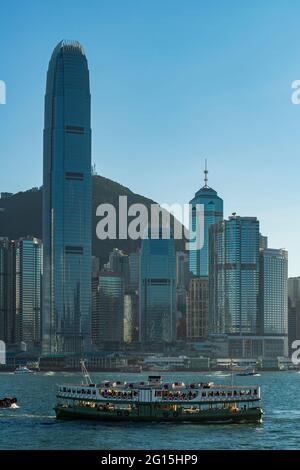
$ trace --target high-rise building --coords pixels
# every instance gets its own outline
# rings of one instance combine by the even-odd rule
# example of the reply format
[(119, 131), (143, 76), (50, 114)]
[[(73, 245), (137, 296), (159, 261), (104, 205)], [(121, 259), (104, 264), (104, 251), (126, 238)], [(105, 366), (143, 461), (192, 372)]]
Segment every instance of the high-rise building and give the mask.
[(180, 251), (176, 253), (176, 284), (177, 288), (183, 288), (187, 289), (189, 285), (189, 258), (188, 253), (182, 252)]
[(294, 340), (300, 340), (300, 277), (294, 277), (288, 279), (288, 335), (289, 351), (291, 355), (295, 349), (292, 348)]
[(209, 271), (209, 227), (215, 223), (223, 220), (223, 200), (218, 196), (217, 192), (208, 186), (208, 180), (207, 178), (208, 172), (206, 167), (204, 173), (205, 175), (204, 186), (196, 192), (195, 197), (190, 202), (192, 213), (190, 231), (196, 233), (197, 229), (197, 222), (201, 224), (201, 213), (203, 213), (203, 234), (204, 238), (202, 247), (198, 250), (196, 245), (194, 249), (191, 245), (189, 252), (189, 267), (190, 271), (194, 276), (203, 277), (208, 277)]
[(208, 299), (209, 295), (208, 290), (208, 278), (200, 278), (194, 277), (190, 281), (189, 291), (187, 297), (186, 331), (187, 340), (192, 341), (197, 341), (201, 340), (207, 336), (208, 332)]
[(13, 241), (5, 239), (0, 239), (0, 339), (5, 341), (9, 345), (16, 345), (22, 342), (25, 343), (28, 350), (39, 349), (41, 341), (41, 286), (43, 265), (42, 260), (42, 245), (41, 241), (33, 237), (28, 237)]
[(287, 336), (288, 322), (288, 255), (287, 251), (280, 249), (272, 249), (268, 248), (260, 251), (260, 332), (262, 335)]
[(49, 64), (45, 100), (44, 152), (43, 205), (44, 278), (43, 283), (43, 353), (83, 352), (90, 349), (91, 343), (91, 158), (90, 91), (87, 60), (81, 44), (74, 41), (62, 41), (55, 47)]
[(138, 251), (139, 252), (134, 252), (130, 253), (129, 258), (129, 287), (131, 291), (138, 291), (139, 287), (140, 267), (140, 252)]
[(16, 342), (17, 327), (16, 322), (16, 243), (6, 238), (1, 238), (0, 241), (0, 339), (9, 345)]
[(160, 229), (157, 238), (147, 238), (142, 240), (141, 257), (140, 280), (140, 323), (140, 341), (145, 345), (152, 346), (156, 344), (169, 343), (176, 339), (176, 267), (175, 242), (172, 236), (168, 239), (163, 237), (163, 229)]
[(117, 249), (119, 248), (114, 248), (112, 252), (109, 255), (109, 262), (107, 266), (108, 267), (110, 271), (121, 274), (123, 275), (125, 288), (128, 288), (129, 284), (129, 256), (121, 250)]
[(97, 290), (98, 290), (96, 306), (93, 310), (92, 325), (92, 332), (93, 344), (99, 349), (110, 347), (113, 349), (117, 349), (123, 341), (124, 335), (124, 280), (123, 276), (117, 273), (106, 271), (102, 271), (99, 276)]
[(246, 335), (259, 333), (259, 305), (258, 301), (259, 289), (259, 222), (256, 217), (240, 217), (233, 214), (228, 220), (216, 223), (210, 227), (210, 241), (209, 290), (209, 301), (210, 333), (217, 334)]
[(34, 237), (28, 237), (18, 240), (16, 247), (16, 338), (18, 343), (25, 342), (27, 350), (39, 349), (41, 345), (41, 310), (43, 259), (43, 255), (42, 242)]
[(136, 292), (132, 292), (130, 293), (125, 293), (124, 298), (124, 343), (130, 344), (138, 341), (138, 327), (139, 329), (138, 320), (139, 322), (138, 313), (138, 296)]

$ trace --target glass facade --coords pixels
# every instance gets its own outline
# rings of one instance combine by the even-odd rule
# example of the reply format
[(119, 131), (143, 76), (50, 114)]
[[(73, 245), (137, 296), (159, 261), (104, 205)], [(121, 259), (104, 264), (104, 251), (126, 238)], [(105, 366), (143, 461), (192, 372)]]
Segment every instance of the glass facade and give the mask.
[(8, 344), (12, 344), (16, 342), (16, 333), (17, 329), (16, 324), (16, 294), (15, 296), (16, 288), (16, 242), (1, 237), (0, 242), (0, 340), (1, 340)]
[(210, 332), (222, 334), (257, 334), (259, 329), (259, 221), (254, 217), (240, 217), (233, 215), (229, 220), (216, 223), (210, 227), (209, 266), (209, 302)]
[(288, 323), (288, 255), (287, 251), (280, 249), (265, 249), (260, 251), (260, 307), (261, 329), (261, 334), (268, 335), (287, 335)]
[(160, 232), (160, 237), (156, 239), (144, 239), (142, 242), (140, 276), (140, 341), (145, 344), (164, 343), (173, 342), (176, 338), (176, 266), (175, 243), (173, 238), (166, 239), (162, 239)]
[(97, 348), (102, 349), (105, 345), (114, 343), (113, 348), (117, 348), (123, 341), (124, 333), (124, 277), (119, 274), (111, 272), (103, 272), (99, 274), (98, 283), (98, 291), (96, 308), (93, 312), (93, 327), (92, 331), (93, 337), (93, 343)]
[(32, 350), (36, 348), (40, 348), (41, 340), (41, 285), (43, 266), (43, 253), (41, 241), (35, 238), (28, 238), (26, 239), (21, 239), (17, 242), (16, 251), (16, 326), (17, 324), (16, 338), (18, 342), (25, 342), (28, 350)]
[(79, 43), (63, 41), (54, 49), (48, 68), (45, 103), (44, 154), (43, 204), (44, 281), (43, 286), (43, 320), (42, 325), (44, 353), (84, 352), (90, 349), (91, 345), (91, 173), (91, 138), (89, 74), (86, 56)]
[(206, 185), (196, 193), (194, 198), (190, 202), (192, 211), (191, 226), (191, 231), (196, 232), (196, 221), (199, 220), (199, 215), (197, 211), (196, 205), (202, 205), (204, 220), (204, 237), (202, 249), (190, 249), (189, 254), (189, 269), (192, 274), (199, 277), (207, 277), (209, 264), (208, 260), (209, 256), (209, 227), (216, 222), (223, 220), (223, 200), (218, 196), (216, 191)]

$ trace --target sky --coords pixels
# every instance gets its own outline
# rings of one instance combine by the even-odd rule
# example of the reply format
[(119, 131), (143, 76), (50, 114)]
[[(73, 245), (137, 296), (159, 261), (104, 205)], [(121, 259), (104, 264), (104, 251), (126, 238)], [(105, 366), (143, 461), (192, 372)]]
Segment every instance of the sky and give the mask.
[(257, 216), (260, 221), (261, 232), (269, 237), (269, 247), (289, 250), (289, 276), (300, 275), (299, 233), (300, 229), (299, 205), (300, 201), (300, 106), (292, 103), (292, 82), (300, 78), (300, 30), (299, 26), (300, 4), (299, 0), (209, 0), (50, 0), (12, 0), (0, 3), (0, 80), (5, 81), (7, 89), (6, 105), (0, 105), (0, 191), (18, 192), (42, 184), (43, 109), (47, 67), (54, 46), (62, 39), (76, 39), (83, 45), (89, 62), (92, 100), (92, 158), (98, 173), (160, 203), (187, 203), (203, 184), (204, 158), (208, 159), (209, 183), (224, 200), (225, 217), (234, 212), (242, 216)]

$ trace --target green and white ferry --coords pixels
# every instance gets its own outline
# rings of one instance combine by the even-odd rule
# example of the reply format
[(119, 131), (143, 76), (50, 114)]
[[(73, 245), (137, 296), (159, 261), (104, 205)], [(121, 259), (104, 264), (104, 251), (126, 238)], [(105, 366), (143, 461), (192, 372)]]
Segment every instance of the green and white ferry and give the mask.
[(57, 419), (83, 419), (105, 421), (142, 421), (208, 423), (261, 423), (263, 412), (259, 404), (261, 399), (259, 386), (223, 386), (210, 383), (196, 383), (186, 384), (182, 382), (167, 383), (162, 380), (161, 375), (149, 376), (148, 380), (136, 382), (104, 381), (98, 384), (93, 384), (85, 368), (86, 384), (72, 385), (68, 384), (58, 385), (57, 400), (55, 410)]

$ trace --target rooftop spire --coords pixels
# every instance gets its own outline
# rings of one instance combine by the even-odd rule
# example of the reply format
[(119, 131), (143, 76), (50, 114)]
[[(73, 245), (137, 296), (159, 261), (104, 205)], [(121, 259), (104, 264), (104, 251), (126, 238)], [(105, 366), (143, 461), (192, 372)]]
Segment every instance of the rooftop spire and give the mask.
[(204, 187), (206, 188), (210, 187), (208, 185), (208, 173), (207, 164), (207, 160), (205, 157), (205, 162), (204, 177)]

